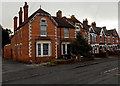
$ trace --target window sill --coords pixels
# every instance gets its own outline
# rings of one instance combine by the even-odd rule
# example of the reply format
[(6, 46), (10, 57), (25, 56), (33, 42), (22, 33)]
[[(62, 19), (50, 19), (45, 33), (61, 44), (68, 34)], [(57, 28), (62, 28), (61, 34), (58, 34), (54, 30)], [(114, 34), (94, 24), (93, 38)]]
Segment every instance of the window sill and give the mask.
[(39, 35), (42, 37), (47, 37), (47, 35)]
[(68, 37), (63, 37), (66, 38), (70, 38)]
[(37, 58), (41, 57), (45, 58), (43, 57), (50, 57), (50, 55), (46, 55), (42, 56), (36, 56)]

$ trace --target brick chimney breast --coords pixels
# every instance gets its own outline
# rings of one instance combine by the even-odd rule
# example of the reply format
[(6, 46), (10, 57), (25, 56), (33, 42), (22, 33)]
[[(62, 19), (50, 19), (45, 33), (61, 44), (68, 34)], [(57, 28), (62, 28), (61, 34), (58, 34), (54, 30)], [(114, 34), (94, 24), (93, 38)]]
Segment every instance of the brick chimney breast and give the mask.
[(28, 6), (26, 1), (25, 4), (23, 8), (24, 8), (24, 22), (28, 20)]
[(85, 21), (83, 18), (83, 24), (84, 24), (88, 25), (88, 21), (86, 17)]
[(71, 19), (75, 19), (75, 15), (73, 15), (72, 14)]
[(23, 10), (22, 12), (22, 7), (20, 7), (19, 16), (19, 27), (22, 23), (22, 16)]
[(96, 22), (92, 22), (91, 26), (96, 27)]
[(17, 18), (19, 18), (15, 16), (14, 19), (14, 33), (17, 27)]
[(56, 17), (61, 18), (62, 18), (62, 11), (60, 10), (58, 10), (57, 14), (56, 12)]

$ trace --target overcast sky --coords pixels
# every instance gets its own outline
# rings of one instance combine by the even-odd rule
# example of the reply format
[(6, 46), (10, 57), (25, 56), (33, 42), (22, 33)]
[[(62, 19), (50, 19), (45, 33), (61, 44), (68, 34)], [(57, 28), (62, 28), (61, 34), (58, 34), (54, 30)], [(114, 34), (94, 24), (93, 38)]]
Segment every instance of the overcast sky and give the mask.
[[(81, 21), (82, 23), (83, 19), (87, 18), (88, 20), (88, 24), (90, 24), (95, 21), (97, 26), (100, 27), (106, 26), (107, 29), (112, 29), (116, 28), (117, 32), (118, 30), (118, 3), (116, 2), (28, 2), (29, 8), (29, 15), (30, 15), (35, 12), (35, 11), (39, 9), (39, 8), (41, 4), (42, 9), (43, 9), (49, 13), (53, 16), (55, 16), (57, 11), (60, 10), (62, 11), (62, 15), (68, 17), (72, 16), (70, 15), (75, 15), (75, 17)], [(2, 25), (4, 28), (8, 28), (12, 29), (13, 32), (13, 18), (14, 16), (18, 16), (18, 14), (19, 8), (24, 6), (24, 2), (3, 2), (2, 5)]]

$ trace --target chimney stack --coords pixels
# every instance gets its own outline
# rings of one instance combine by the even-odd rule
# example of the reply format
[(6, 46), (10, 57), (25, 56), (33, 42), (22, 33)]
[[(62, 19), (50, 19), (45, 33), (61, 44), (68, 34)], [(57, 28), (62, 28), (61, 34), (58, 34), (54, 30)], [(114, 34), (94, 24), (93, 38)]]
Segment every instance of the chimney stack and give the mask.
[(96, 22), (92, 22), (91, 26), (96, 27)]
[(72, 14), (71, 19), (75, 19), (75, 15), (73, 15)]
[(60, 10), (58, 10), (57, 14), (56, 12), (56, 17), (61, 18), (62, 18), (62, 11)]
[(28, 6), (26, 1), (25, 4), (23, 8), (24, 8), (24, 23), (27, 19), (28, 21)]
[(22, 7), (20, 7), (19, 16), (19, 27), (22, 23), (22, 16), (23, 10), (22, 12)]
[(83, 18), (83, 24), (84, 24), (88, 25), (88, 21), (86, 17), (85, 21)]
[(15, 29), (17, 28), (17, 18), (19, 18), (15, 16), (14, 19), (14, 31), (15, 33)]

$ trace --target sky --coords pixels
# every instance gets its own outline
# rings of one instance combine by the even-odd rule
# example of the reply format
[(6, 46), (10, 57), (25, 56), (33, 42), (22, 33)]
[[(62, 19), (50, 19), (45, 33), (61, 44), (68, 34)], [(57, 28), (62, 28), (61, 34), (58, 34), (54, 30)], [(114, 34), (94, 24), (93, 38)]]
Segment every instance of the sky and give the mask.
[[(100, 27), (106, 26), (107, 29), (113, 29), (115, 28), (118, 32), (118, 2), (42, 2), (36, 1), (38, 2), (28, 2), (29, 7), (28, 12), (29, 10), (29, 16), (33, 13), (40, 8), (40, 4), (42, 9), (43, 9), (49, 13), (53, 16), (56, 16), (56, 12), (59, 10), (63, 11), (62, 12), (62, 16), (70, 17), (72, 15), (76, 15), (74, 16), (78, 19), (82, 22), (83, 22), (83, 19), (87, 18), (88, 20), (88, 24), (91, 25), (91, 23), (95, 21), (97, 26)], [(8, 28), (12, 30), (13, 32), (13, 28), (14, 24), (13, 26), (14, 21), (13, 20), (14, 16), (18, 16), (19, 8), (24, 6), (24, 2), (9, 2), (5, 1), (7, 2), (2, 2), (2, 25), (4, 28)], [(120, 36), (120, 31), (119, 34)]]

